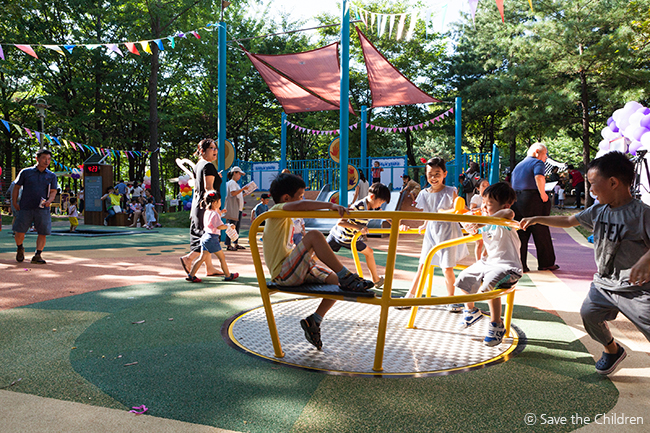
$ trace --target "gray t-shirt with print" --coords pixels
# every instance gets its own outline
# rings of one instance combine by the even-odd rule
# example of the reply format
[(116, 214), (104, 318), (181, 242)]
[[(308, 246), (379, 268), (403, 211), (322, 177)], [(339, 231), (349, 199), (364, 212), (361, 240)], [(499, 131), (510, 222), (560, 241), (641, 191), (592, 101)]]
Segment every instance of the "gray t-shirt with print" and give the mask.
[(630, 284), (629, 279), (631, 267), (650, 249), (650, 207), (639, 200), (633, 200), (629, 204), (614, 208), (601, 204), (595, 205), (575, 215), (579, 223), (594, 232), (595, 258), (598, 271), (594, 277), (594, 284), (604, 289), (614, 291), (650, 291), (650, 282), (640, 287)]

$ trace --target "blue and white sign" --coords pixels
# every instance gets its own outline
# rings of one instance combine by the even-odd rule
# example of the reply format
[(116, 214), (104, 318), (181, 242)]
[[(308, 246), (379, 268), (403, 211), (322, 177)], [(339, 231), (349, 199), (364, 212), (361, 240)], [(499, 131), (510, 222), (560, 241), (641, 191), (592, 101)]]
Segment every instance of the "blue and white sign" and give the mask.
[(265, 162), (261, 163), (251, 163), (252, 180), (258, 185), (258, 189), (264, 191), (268, 191), (271, 183), (274, 178), (278, 175), (279, 171), (279, 162)]
[(370, 167), (373, 167), (376, 160), (383, 169), (381, 173), (381, 183), (388, 185), (392, 184), (393, 190), (400, 190), (403, 184), (402, 177), (405, 173), (406, 167), (406, 157), (395, 157), (393, 158), (371, 158), (370, 163)]

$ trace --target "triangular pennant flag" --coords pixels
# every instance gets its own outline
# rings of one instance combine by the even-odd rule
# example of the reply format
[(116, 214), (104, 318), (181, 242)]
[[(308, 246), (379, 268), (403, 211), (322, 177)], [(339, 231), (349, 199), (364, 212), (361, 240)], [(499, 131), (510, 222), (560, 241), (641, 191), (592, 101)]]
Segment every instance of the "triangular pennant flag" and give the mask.
[(401, 14), (400, 17), (397, 30), (396, 40), (398, 40), (402, 37), (402, 33), (403, 31), (406, 18), (407, 14)]
[(376, 19), (376, 15), (375, 13), (371, 13), (371, 23), (370, 28), (372, 29), (373, 25), (374, 26)]
[(173, 36), (169, 36), (166, 38), (170, 41), (171, 47), (171, 48), (175, 48), (175, 40)]
[(40, 143), (41, 143), (41, 136), (40, 132), (36, 131), (34, 131), (34, 132), (36, 136), (37, 141)]
[(413, 131), (414, 127), (415, 126), (409, 126), (409, 130), (412, 131)]
[(141, 55), (140, 54), (135, 45), (135, 43), (131, 42), (126, 42), (125, 45), (130, 53), (137, 55)]
[(532, 0), (528, 0), (531, 8), (531, 12), (532, 10), (534, 13), (532, 2)]
[(380, 15), (380, 18), (378, 26), (378, 35), (380, 38), (382, 37), (385, 30), (385, 25), (387, 21), (387, 16), (385, 15)]
[(393, 132), (397, 132), (398, 130), (399, 129), (395, 127), (394, 129), (393, 127)]
[(0, 58), (2, 58), (2, 60), (5, 60), (4, 54), (1, 44), (0, 47)]
[(118, 54), (123, 57), (123, 54), (116, 44), (105, 44), (105, 45), (109, 50)]
[(421, 123), (417, 126), (419, 126), (419, 128), (423, 128), (423, 123)]
[(92, 50), (97, 48), (101, 46), (100, 44), (88, 44), (84, 46), (87, 47), (85, 48)]
[(18, 129), (18, 131), (22, 137), (24, 134), (23, 128), (16, 124), (12, 124), (17, 131)]
[(61, 144), (58, 138), (56, 137), (50, 137), (53, 138), (56, 143), (60, 146)]
[(197, 31), (193, 31), (191, 32), (197, 39), (201, 39), (201, 38)]
[(10, 131), (11, 133), (11, 128), (9, 124), (9, 122), (8, 122), (3, 119), (2, 121), (9, 133)]
[(26, 53), (31, 56), (38, 59), (38, 57), (30, 45), (19, 45), (15, 44), (15, 47)]
[(409, 26), (409, 30), (407, 31), (406, 40), (409, 41), (412, 39), (413, 34), (418, 17), (418, 11), (417, 11), (413, 13), (411, 17), (411, 21)]
[(176, 37), (183, 38), (184, 38), (187, 36), (183, 33), (180, 32), (176, 34)]
[(155, 41), (160, 51), (164, 51), (164, 47), (162, 42), (161, 39), (156, 39)]
[(394, 25), (395, 17), (395, 15), (390, 15), (389, 30), (389, 38), (392, 37), (392, 33)]
[(152, 54), (151, 48), (149, 46), (149, 41), (141, 41), (139, 42), (143, 50), (144, 51), (150, 54)]
[(454, 108), (451, 108), (449, 111), (450, 114), (453, 114), (454, 112)]
[(496, 0), (497, 7), (499, 11), (502, 18), (502, 22), (505, 22), (504, 17), (504, 0)]
[(43, 45), (44, 47), (57, 52), (62, 55), (65, 55), (64, 51), (62, 50), (60, 46), (56, 45)]
[(440, 10), (441, 12), (441, 18), (442, 16), (441, 22), (440, 33), (444, 33), (444, 31), (446, 16), (448, 5), (448, 4), (443, 5)]
[(475, 18), (478, 2), (478, 0), (469, 0), (469, 3), (471, 15), (474, 23), (475, 23)]
[(48, 134), (44, 133), (43, 134), (43, 135), (49, 142), (53, 144), (53, 140), (52, 139)]
[(64, 45), (64, 47), (71, 55), (73, 50), (76, 46), (77, 45), (75, 45)]
[(428, 35), (430, 32), (430, 25), (431, 21), (432, 9), (428, 9), (424, 11), (425, 27), (425, 33)]
[(72, 146), (74, 150), (78, 150), (77, 149), (74, 142), (70, 141), (69, 142)]
[(24, 129), (27, 131), (29, 137), (32, 138), (33, 138), (33, 136), (31, 130), (27, 128)]

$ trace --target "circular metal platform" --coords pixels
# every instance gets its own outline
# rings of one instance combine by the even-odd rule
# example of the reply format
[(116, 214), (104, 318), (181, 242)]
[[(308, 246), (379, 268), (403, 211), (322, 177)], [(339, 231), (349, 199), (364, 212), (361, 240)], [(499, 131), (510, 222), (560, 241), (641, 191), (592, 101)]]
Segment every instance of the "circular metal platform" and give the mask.
[(488, 347), (483, 344), (490, 318), (484, 317), (469, 328), (460, 326), (461, 315), (449, 313), (445, 305), (419, 308), (415, 329), (405, 329), (410, 312), (391, 308), (389, 315), (382, 373), (372, 371), (378, 327), (379, 306), (349, 302), (337, 302), (327, 315), (321, 326), (322, 350), (318, 350), (306, 341), (298, 321), (314, 312), (321, 300), (312, 298), (299, 298), (273, 304), (276, 322), (285, 358), (275, 358), (263, 306), (236, 315), (226, 322), (222, 329), (222, 335), (230, 345), (252, 355), (282, 364), (334, 374), (393, 376), (419, 376), (442, 375), (484, 367), (505, 361), (523, 349), (522, 333), (512, 325), (511, 337), (494, 347)]

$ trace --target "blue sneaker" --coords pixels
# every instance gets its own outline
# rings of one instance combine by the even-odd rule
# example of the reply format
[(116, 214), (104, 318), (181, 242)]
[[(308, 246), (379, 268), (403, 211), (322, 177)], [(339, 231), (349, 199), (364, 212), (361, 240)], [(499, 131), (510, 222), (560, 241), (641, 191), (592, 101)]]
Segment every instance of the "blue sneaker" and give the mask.
[(448, 304), (447, 310), (451, 313), (460, 313), (463, 311), (464, 305), (465, 304)]
[(614, 372), (618, 367), (621, 361), (626, 358), (626, 352), (624, 348), (617, 343), (618, 349), (617, 354), (609, 354), (603, 351), (602, 357), (595, 363), (596, 370), (599, 374), (604, 375), (608, 375)]
[(484, 344), (490, 347), (495, 346), (501, 343), (505, 334), (505, 328), (503, 322), (499, 323), (493, 322), (489, 322), (488, 334), (484, 340)]
[(483, 316), (481, 312), (478, 308), (474, 308), (473, 310), (463, 309), (462, 314), (463, 312), (463, 318), (459, 324), (464, 327), (468, 327), (472, 325), (482, 318)]

